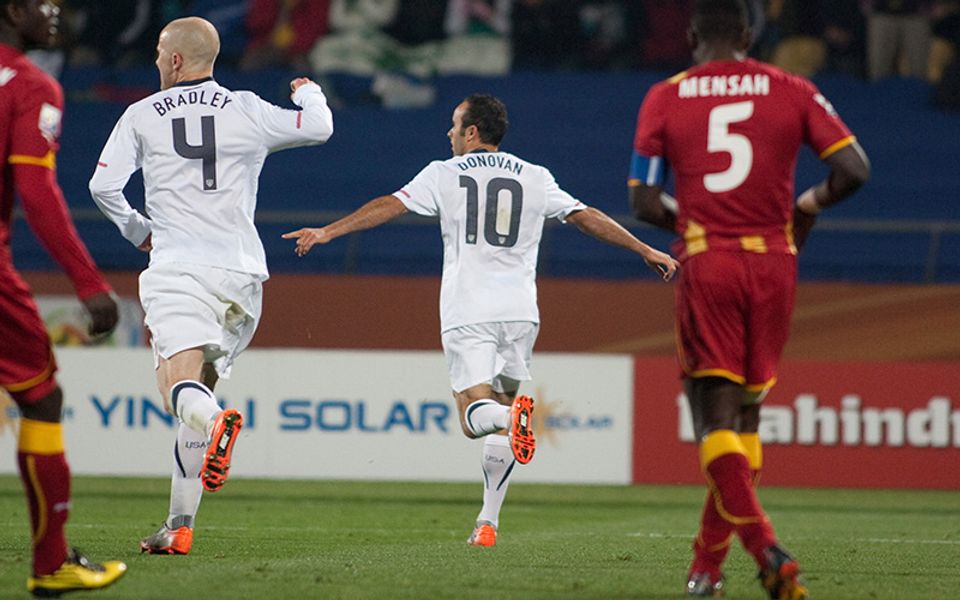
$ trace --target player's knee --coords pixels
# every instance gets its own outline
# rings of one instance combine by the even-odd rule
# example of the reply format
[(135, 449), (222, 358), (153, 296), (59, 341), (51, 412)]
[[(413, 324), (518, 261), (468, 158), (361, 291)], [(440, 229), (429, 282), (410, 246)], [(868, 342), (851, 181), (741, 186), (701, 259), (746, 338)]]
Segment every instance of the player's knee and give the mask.
[(15, 394), (15, 398), (20, 408), (21, 415), (25, 418), (38, 421), (57, 423), (61, 421), (63, 401), (62, 389), (54, 382), (41, 392), (41, 396), (35, 400), (28, 395)]

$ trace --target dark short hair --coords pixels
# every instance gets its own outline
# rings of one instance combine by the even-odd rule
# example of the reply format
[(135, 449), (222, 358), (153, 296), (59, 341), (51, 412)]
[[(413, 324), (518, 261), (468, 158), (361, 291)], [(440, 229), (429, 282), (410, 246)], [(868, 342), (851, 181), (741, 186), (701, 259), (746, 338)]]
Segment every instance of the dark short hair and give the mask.
[(701, 39), (722, 39), (736, 41), (749, 27), (749, 12), (744, 0), (697, 0), (692, 21), (693, 29)]
[(484, 143), (499, 146), (506, 132), (508, 126), (507, 111), (503, 102), (492, 95), (476, 94), (467, 97), (464, 101), (468, 106), (462, 117), (462, 128), (472, 125), (477, 127), (480, 139)]

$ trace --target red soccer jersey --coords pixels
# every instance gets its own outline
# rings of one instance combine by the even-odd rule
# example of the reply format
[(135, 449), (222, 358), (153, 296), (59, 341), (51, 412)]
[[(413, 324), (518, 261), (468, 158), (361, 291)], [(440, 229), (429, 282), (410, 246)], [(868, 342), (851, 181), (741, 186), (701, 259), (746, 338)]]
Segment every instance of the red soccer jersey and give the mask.
[(676, 198), (678, 202), (677, 231), (686, 241), (680, 255), (692, 255), (710, 248), (795, 253), (792, 237), (795, 167), (800, 145), (806, 143), (823, 159), (855, 140), (830, 104), (810, 81), (751, 59), (740, 61), (716, 61), (697, 66), (651, 87), (640, 109), (634, 145), (635, 153), (648, 158), (661, 157), (674, 173)]
[(10, 246), (10, 230), (15, 193), (19, 194), (29, 224), (49, 252), (68, 274), (81, 299), (111, 289), (96, 268), (71, 221), (56, 178), (55, 163), (63, 106), (63, 93), (58, 83), (34, 65), (16, 48), (0, 44), (0, 184), (0, 265), (12, 271), (12, 256)]

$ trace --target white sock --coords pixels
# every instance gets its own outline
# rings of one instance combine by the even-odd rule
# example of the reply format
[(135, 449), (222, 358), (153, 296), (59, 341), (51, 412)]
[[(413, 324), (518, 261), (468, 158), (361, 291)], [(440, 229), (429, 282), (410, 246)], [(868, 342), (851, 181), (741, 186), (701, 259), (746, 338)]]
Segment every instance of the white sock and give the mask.
[(476, 437), (481, 437), (508, 427), (510, 407), (501, 404), (491, 399), (483, 399), (472, 402), (465, 410), (465, 421), (467, 426)]
[(185, 526), (192, 528), (202, 495), (202, 484), (199, 476), (202, 466), (207, 443), (206, 435), (194, 431), (180, 422), (174, 453), (174, 466), (171, 483), (170, 509), (166, 523), (169, 528), (174, 529)]
[(172, 403), (177, 416), (191, 429), (208, 437), (210, 433), (209, 429), (215, 416), (222, 410), (216, 401), (214, 394), (208, 387), (197, 381), (189, 380), (184, 380), (176, 383), (172, 386), (170, 394)]
[(500, 435), (487, 435), (484, 440), (482, 459), (482, 465), (484, 477), (484, 485), (483, 506), (477, 518), (477, 522), (484, 521), (490, 522), (497, 529), (499, 513), (507, 491), (510, 476), (515, 465), (515, 459), (511, 450), (508, 436)]

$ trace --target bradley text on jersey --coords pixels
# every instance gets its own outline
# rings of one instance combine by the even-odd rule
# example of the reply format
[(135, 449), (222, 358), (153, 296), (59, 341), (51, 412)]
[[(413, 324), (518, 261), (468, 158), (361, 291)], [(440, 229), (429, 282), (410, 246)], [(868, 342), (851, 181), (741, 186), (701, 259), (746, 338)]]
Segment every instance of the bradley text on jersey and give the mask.
[(158, 115), (162, 116), (180, 106), (193, 105), (197, 104), (210, 106), (214, 108), (223, 108), (233, 100), (227, 95), (219, 91), (209, 94), (207, 90), (191, 90), (181, 92), (173, 96), (167, 96), (158, 101), (152, 103), (153, 108), (157, 111)]

